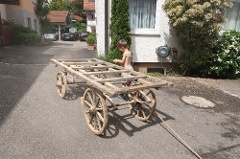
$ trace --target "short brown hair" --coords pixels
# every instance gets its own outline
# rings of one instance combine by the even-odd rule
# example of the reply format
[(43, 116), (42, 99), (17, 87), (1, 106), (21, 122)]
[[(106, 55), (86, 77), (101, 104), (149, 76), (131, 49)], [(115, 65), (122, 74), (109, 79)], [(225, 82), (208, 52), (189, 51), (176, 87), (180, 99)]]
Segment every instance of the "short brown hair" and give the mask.
[(127, 48), (128, 44), (127, 43), (124, 39), (122, 39), (118, 41), (117, 46), (117, 47), (121, 48), (122, 47)]

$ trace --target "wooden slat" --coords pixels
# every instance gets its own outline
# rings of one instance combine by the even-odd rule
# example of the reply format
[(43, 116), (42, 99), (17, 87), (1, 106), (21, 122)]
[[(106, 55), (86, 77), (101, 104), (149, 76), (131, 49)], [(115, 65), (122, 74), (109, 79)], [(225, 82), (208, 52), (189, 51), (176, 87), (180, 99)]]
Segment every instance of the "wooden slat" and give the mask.
[(109, 82), (106, 82), (103, 84), (109, 87), (114, 89), (118, 89), (119, 87), (116, 86)]
[(93, 75), (106, 74), (114, 74), (123, 73), (127, 73), (131, 71), (127, 70), (116, 70), (114, 71), (106, 71), (92, 72), (87, 72), (82, 74), (86, 75), (90, 75), (88, 74)]
[(98, 61), (94, 58), (86, 58), (82, 59), (57, 59), (57, 61), (62, 62), (79, 62), (92, 61)]
[(130, 92), (140, 90), (146, 89), (159, 87), (164, 86), (167, 84), (164, 82), (160, 83), (148, 84), (133, 86), (125, 87), (120, 88), (114, 91), (116, 91), (116, 94), (127, 92)]
[(99, 69), (110, 68), (114, 68), (117, 66), (113, 65), (110, 65), (106, 66), (89, 66), (75, 67), (69, 67), (75, 70), (78, 69), (90, 70), (91, 69)]
[(85, 64), (91, 65), (104, 64), (106, 63), (104, 62), (100, 62), (92, 61), (94, 62), (88, 61), (83, 61), (71, 62), (67, 62), (63, 61), (62, 63), (68, 65), (82, 65), (80, 64), (87, 65)]
[(140, 78), (146, 78), (146, 76), (144, 75), (139, 75), (139, 76), (125, 77), (114, 78), (102, 79), (96, 81), (102, 83), (106, 82), (110, 82), (123, 81), (132, 80), (136, 80)]

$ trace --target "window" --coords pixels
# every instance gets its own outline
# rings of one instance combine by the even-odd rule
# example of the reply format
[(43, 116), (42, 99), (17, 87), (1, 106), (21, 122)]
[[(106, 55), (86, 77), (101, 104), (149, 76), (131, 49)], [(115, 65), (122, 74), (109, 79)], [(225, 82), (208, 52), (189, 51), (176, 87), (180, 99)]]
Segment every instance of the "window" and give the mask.
[(34, 19), (34, 28), (36, 32), (37, 30), (37, 21), (38, 20)]
[(91, 12), (91, 20), (95, 20), (95, 12)]
[[(228, 20), (224, 26), (223, 30), (225, 31), (229, 30), (233, 30), (240, 31), (240, 0), (236, 0), (232, 2), (234, 3), (233, 4), (232, 8), (227, 9), (226, 14), (225, 12), (225, 16)], [(237, 2), (239, 3), (236, 3)]]
[(158, 0), (129, 0), (129, 7), (130, 21), (130, 25), (132, 30), (137, 29), (155, 29), (156, 19), (156, 1)]
[(32, 29), (32, 27), (31, 18), (29, 17), (27, 18), (28, 28), (31, 29)]

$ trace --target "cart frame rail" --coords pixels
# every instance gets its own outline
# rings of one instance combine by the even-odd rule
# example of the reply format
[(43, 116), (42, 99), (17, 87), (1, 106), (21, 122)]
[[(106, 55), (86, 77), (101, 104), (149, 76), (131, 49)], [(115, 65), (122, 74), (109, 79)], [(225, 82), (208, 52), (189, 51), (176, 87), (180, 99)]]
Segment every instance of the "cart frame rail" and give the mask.
[[(163, 80), (151, 77), (152, 76), (145, 75), (135, 71), (124, 70), (124, 68), (120, 66), (104, 61), (94, 58), (90, 59), (78, 59), (80, 60), (72, 59), (52, 59), (52, 60), (55, 64), (60, 66), (63, 67), (64, 71), (81, 78), (82, 79), (86, 82), (88, 86), (91, 86), (96, 88), (111, 97), (115, 97), (119, 94), (149, 88), (160, 88), (160, 87), (168, 85), (168, 82), (167, 82)], [(126, 82), (128, 81), (135, 81), (139, 83), (136, 85), (125, 87), (119, 87), (113, 84), (116, 83), (121, 83)], [(97, 77), (97, 75), (105, 76), (111, 74), (121, 74), (121, 76), (112, 78), (105, 78), (105, 79)]]

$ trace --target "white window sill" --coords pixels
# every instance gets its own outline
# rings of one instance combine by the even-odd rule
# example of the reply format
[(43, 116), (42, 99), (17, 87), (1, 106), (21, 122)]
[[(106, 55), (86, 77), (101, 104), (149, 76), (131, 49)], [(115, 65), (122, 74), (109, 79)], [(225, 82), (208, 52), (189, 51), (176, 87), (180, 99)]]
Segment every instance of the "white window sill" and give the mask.
[(150, 36), (148, 35), (153, 36), (160, 36), (160, 32), (156, 29), (134, 29), (136, 30), (131, 30), (130, 33), (132, 35), (145, 35)]

